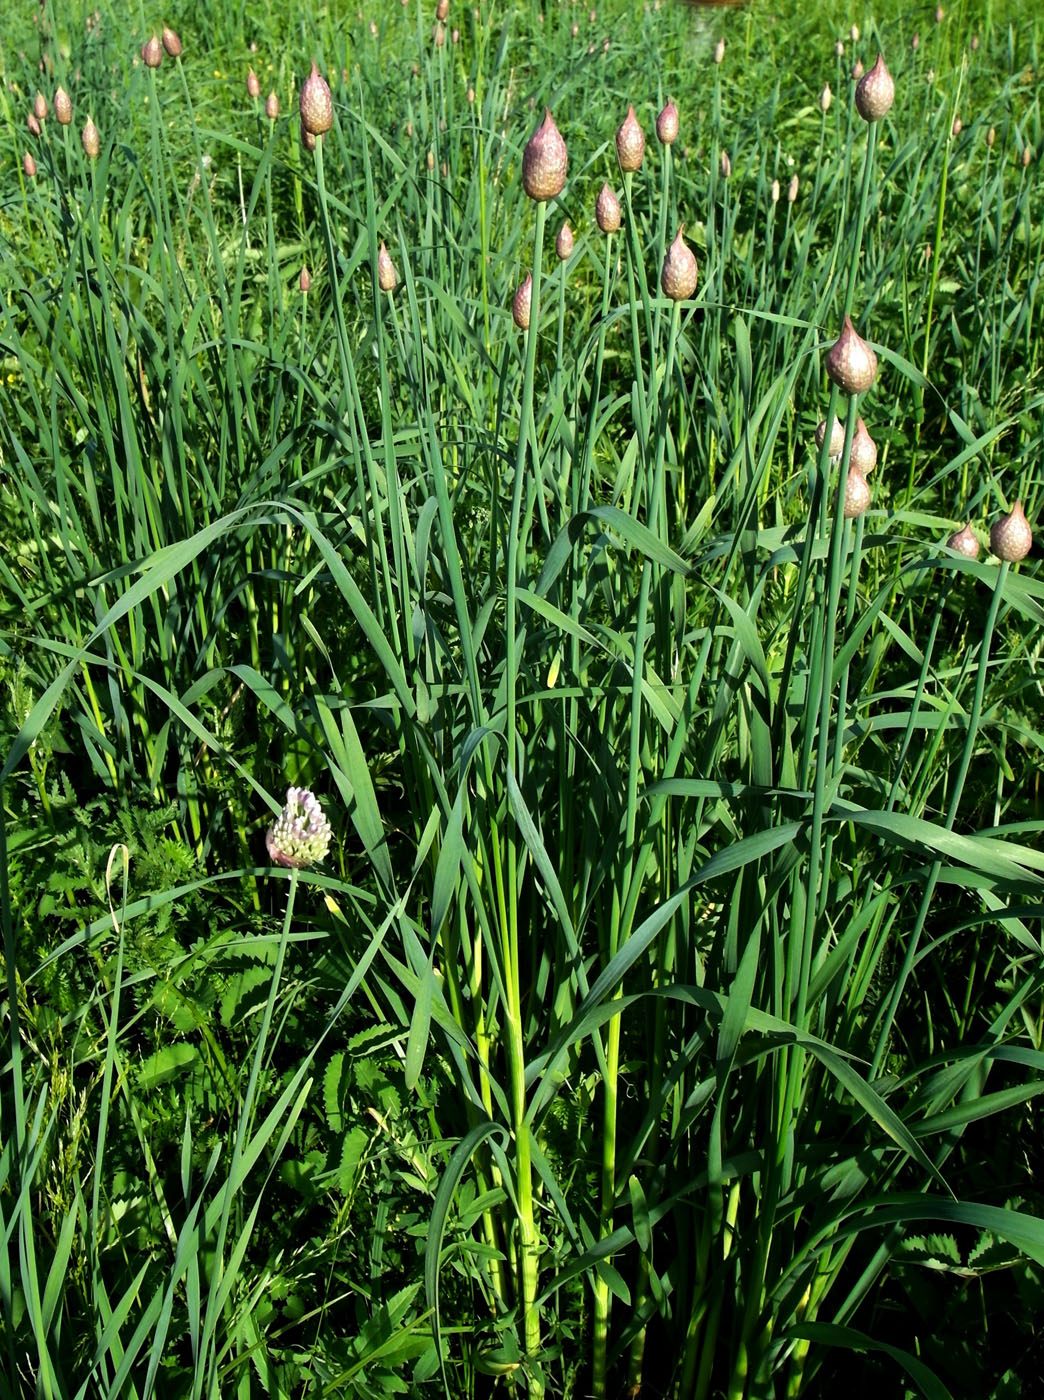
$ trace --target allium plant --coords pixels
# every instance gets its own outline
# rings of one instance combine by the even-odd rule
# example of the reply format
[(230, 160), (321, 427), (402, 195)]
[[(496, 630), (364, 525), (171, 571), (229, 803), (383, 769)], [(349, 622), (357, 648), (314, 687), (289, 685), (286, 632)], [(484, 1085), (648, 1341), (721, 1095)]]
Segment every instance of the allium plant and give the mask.
[(303, 868), (325, 860), (332, 836), (331, 827), (317, 798), (307, 789), (291, 787), (287, 792), (286, 802), (274, 824), (266, 832), (266, 845), (269, 856), (275, 864), (295, 868)]

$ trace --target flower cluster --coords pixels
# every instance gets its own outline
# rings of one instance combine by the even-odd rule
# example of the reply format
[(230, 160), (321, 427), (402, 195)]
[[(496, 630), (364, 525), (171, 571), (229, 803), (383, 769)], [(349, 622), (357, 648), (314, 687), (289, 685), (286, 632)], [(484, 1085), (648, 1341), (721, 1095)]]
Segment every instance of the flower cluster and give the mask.
[(301, 868), (323, 860), (328, 852), (332, 834), (330, 825), (312, 791), (290, 787), (287, 793), (287, 800), (277, 820), (269, 829), (266, 836), (266, 845), (271, 860), (278, 865)]

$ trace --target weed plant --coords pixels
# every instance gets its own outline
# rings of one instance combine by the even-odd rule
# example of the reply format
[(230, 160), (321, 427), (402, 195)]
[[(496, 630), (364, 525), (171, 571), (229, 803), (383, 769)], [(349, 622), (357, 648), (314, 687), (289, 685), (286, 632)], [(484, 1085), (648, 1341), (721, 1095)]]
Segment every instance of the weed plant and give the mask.
[[(1041, 629), (1042, 380), (1039, 23), (1023, 7), (961, 0), (951, 11), (778, 7), (699, 12), (679, 4), (386, 0), (356, 13), (215, 6), (127, 25), (118, 10), (4, 16), (0, 231), (0, 641), (4, 1028), (0, 1125), (0, 1398), (671, 1394), (689, 1400), (880, 1394), (1040, 1394), (1042, 986)], [(314, 791), (334, 831), (306, 847), (279, 816), (288, 787)], [(568, 177), (533, 184), (548, 109), (568, 151)], [(884, 52), (895, 101), (876, 105), (854, 79)]]

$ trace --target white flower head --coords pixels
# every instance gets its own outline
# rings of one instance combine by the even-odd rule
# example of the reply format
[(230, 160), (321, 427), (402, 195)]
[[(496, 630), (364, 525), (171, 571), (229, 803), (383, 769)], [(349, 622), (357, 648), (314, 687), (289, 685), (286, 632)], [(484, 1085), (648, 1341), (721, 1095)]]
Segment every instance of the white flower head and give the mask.
[(276, 864), (288, 867), (302, 868), (323, 860), (328, 852), (332, 834), (330, 825), (316, 797), (310, 790), (291, 787), (287, 792), (287, 800), (277, 820), (269, 829), (266, 836), (266, 845), (271, 860)]

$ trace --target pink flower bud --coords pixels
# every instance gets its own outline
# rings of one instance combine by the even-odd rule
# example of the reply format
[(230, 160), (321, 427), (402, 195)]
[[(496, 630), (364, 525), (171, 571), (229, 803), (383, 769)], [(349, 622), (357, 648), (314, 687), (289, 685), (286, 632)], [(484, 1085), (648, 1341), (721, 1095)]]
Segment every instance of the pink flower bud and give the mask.
[(525, 147), (522, 165), (522, 183), (526, 194), (535, 201), (546, 201), (560, 194), (565, 184), (568, 156), (566, 144), (555, 124), (549, 108), (545, 108), (545, 118)]

